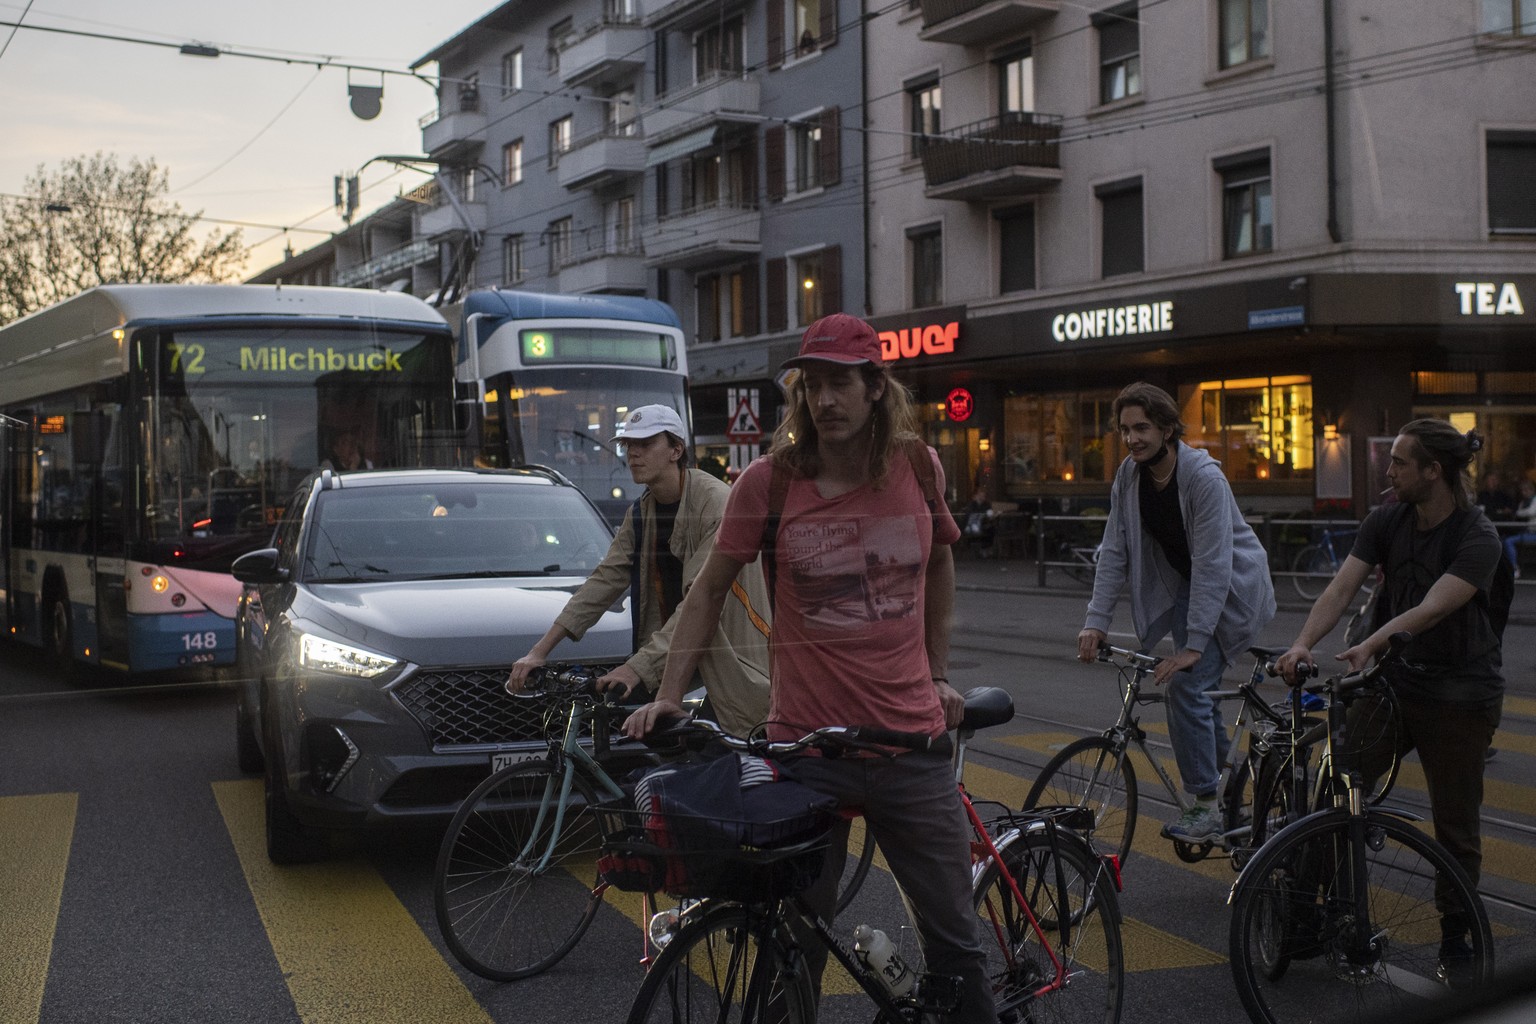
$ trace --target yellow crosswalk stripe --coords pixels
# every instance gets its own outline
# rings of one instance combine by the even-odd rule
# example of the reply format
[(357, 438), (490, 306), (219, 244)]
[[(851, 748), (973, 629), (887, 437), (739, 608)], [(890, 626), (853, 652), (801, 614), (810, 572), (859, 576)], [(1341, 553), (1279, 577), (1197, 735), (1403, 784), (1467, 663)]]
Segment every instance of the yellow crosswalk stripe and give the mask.
[(265, 850), (262, 783), (257, 779), (213, 783), (213, 790), (262, 921), (303, 1024), (383, 1024), (390, 1021), (423, 1021), (489, 1024), (491, 1018), (467, 990), (384, 880), (364, 861), (356, 859), (281, 868), (270, 863)]
[(0, 961), (0, 1024), (36, 1024), (40, 1015), (78, 806), (77, 793), (0, 797), (0, 886), (0, 913), (4, 920), (4, 941), (7, 954)]

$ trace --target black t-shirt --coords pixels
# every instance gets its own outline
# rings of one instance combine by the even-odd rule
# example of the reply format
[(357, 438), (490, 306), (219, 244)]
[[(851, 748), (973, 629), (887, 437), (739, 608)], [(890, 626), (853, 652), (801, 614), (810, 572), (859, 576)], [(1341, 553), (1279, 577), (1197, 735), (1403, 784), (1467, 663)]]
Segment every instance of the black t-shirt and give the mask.
[[(1416, 510), (1387, 505), (1374, 510), (1364, 521), (1351, 553), (1363, 562), (1384, 567), (1384, 622), (1421, 602), (1441, 575), (1448, 573), (1487, 593), (1502, 551), (1496, 528), (1474, 508), (1469, 519), (1452, 515), (1429, 531), (1417, 529)], [(1429, 629), (1414, 637), (1404, 652), (1405, 668), (1392, 676), (1400, 694), (1411, 699), (1477, 708), (1501, 700), (1503, 691), (1501, 643), (1475, 597)], [(1448, 565), (1444, 563), (1445, 534), (1453, 528), (1462, 531)]]
[(1178, 483), (1175, 474), (1161, 491), (1156, 488), (1149, 469), (1143, 465), (1140, 470), (1138, 498), (1142, 523), (1147, 532), (1163, 551), (1171, 566), (1187, 581), (1192, 578), (1192, 558), (1179, 501)]
[(684, 566), (682, 561), (671, 551), (670, 540), (681, 501), (668, 504), (657, 502), (655, 522), (655, 564), (660, 577), (663, 619), (668, 619), (681, 603)]

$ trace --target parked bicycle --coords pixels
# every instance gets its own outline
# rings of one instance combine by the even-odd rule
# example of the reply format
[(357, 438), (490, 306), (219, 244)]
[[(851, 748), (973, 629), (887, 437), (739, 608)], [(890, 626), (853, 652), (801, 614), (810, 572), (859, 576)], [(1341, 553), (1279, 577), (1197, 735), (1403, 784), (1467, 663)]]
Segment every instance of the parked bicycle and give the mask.
[(1324, 528), (1317, 543), (1307, 545), (1297, 552), (1292, 563), (1292, 583), (1298, 595), (1304, 600), (1315, 601), (1326, 588), (1349, 553), (1359, 529), (1358, 524), (1340, 528)]
[[(507, 700), (540, 699), (549, 707), (544, 729), (548, 744), (542, 757), (513, 764), (491, 774), (472, 791), (455, 814), (442, 841), (433, 876), (434, 908), (448, 950), (471, 971), (498, 982), (536, 975), (554, 965), (572, 950), (595, 918), (607, 888), (595, 869), (601, 838), (593, 807), (602, 802), (625, 798), (633, 786), (625, 778), (632, 770), (661, 763), (658, 750), (616, 737), (613, 726), (632, 710), (599, 693), (594, 686), (600, 670), (550, 663), (529, 678), (530, 690)], [(873, 856), (873, 839), (865, 835), (865, 846), (840, 883), (839, 906), (852, 900)]]
[[(1159, 657), (1102, 643), (1097, 660), (1116, 666), (1123, 698), (1118, 718), (1103, 734), (1079, 739), (1062, 748), (1041, 770), (1024, 801), (1025, 811), (1038, 806), (1067, 805), (1088, 808), (1094, 816), (1090, 842), (1097, 853), (1117, 855), (1122, 865), (1129, 856), (1137, 819), (1139, 794), (1136, 772), (1129, 755), (1134, 746), (1146, 759), (1181, 814), (1193, 803), (1146, 744), (1147, 734), (1140, 724), (1138, 706), (1165, 702), (1162, 691), (1142, 689)], [(1248, 650), (1256, 659), (1249, 678), (1234, 690), (1214, 690), (1210, 696), (1219, 701), (1240, 700), (1228, 754), (1221, 768), (1217, 790), (1223, 833), (1207, 844), (1173, 840), (1175, 851), (1185, 861), (1197, 863), (1218, 847), (1232, 857), (1238, 868), (1252, 846), (1252, 806), (1258, 766), (1268, 756), (1276, 777), (1290, 759), (1271, 755), (1272, 749), (1288, 750), (1301, 730), (1312, 724), (1304, 719), (1291, 720), (1286, 704), (1275, 706), (1259, 692), (1259, 684), (1277, 674), (1273, 664), (1284, 649), (1253, 647)]]
[(1359, 738), (1347, 736), (1347, 696), (1371, 685), (1399, 654), (1409, 635), (1397, 634), (1386, 657), (1367, 671), (1338, 676), (1302, 689), (1330, 697), (1323, 740), (1345, 788), (1329, 805), (1284, 827), (1247, 864), (1231, 890), (1230, 964), (1241, 1000), (1252, 1021), (1273, 1024), (1295, 1021), (1341, 1022), (1401, 1013), (1446, 993), (1446, 987), (1473, 988), (1491, 980), (1494, 960), (1491, 931), (1484, 904), (1461, 867), (1440, 845), (1406, 821), (1406, 813), (1368, 806), (1366, 781), (1355, 768), (1353, 751)]
[[(878, 1020), (916, 1023), (927, 1014), (952, 1012), (958, 1004), (958, 978), (915, 972), (869, 949), (849, 945), (804, 901), (784, 863), (808, 856), (818, 839), (789, 844), (781, 850), (733, 846), (689, 849), (646, 842), (647, 819), (635, 812), (616, 816), (609, 838), (609, 850), (658, 858), (659, 862), (727, 865), (736, 898), (708, 898), (684, 912), (659, 936), (665, 942), (629, 1013), (630, 1024), (808, 1022), (816, 1019), (813, 987), (801, 943), (816, 942), (838, 961), (877, 1007)], [(1000, 1019), (1084, 1019), (1116, 1024), (1121, 1014), (1123, 962), (1115, 872), (1068, 825), (1084, 823), (1081, 811), (1060, 808), (1025, 816), (1005, 811), (988, 823), (957, 781), (975, 837), (974, 902), (983, 923), (983, 941)], [(890, 746), (921, 749), (929, 737), (861, 728), (825, 727), (789, 743), (731, 738), (700, 722), (712, 737), (736, 749), (771, 757), (813, 748), (828, 754)], [(1001, 689), (971, 690), (956, 752), (956, 778), (963, 772), (965, 743), (977, 728), (1011, 719), (1013, 703)], [(746, 898), (738, 890), (745, 883), (761, 887)]]

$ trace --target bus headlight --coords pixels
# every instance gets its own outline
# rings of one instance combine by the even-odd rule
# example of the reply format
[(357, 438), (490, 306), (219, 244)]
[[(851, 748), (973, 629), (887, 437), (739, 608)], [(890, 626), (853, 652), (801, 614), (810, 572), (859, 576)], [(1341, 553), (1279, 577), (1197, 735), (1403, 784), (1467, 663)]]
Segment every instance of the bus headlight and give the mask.
[(301, 667), (336, 674), (364, 678), (372, 678), (384, 673), (399, 663), (396, 659), (307, 633), (300, 636), (299, 649), (299, 660)]

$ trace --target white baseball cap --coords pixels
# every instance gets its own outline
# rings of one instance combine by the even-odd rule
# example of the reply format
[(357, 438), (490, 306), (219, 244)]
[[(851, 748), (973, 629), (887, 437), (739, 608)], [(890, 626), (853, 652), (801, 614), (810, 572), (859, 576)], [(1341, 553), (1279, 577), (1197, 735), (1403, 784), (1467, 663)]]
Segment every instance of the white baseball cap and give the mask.
[(640, 440), (652, 437), (663, 432), (669, 432), (681, 439), (686, 439), (686, 432), (679, 414), (669, 407), (661, 405), (646, 405), (631, 411), (621, 425), (620, 431), (609, 440), (616, 444), (631, 440)]

